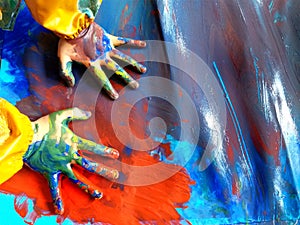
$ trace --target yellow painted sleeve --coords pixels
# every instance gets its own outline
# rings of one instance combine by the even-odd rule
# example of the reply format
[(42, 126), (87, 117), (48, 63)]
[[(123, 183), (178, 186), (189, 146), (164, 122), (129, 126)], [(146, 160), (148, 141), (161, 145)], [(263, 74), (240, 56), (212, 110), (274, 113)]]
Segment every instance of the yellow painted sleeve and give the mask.
[(34, 133), (29, 118), (23, 114), (19, 112), (17, 108), (4, 99), (0, 98), (0, 125), (1, 129), (0, 134), (0, 184), (6, 181), (21, 169), (23, 165), (23, 156), (27, 150), (32, 140)]
[(101, 4), (102, 0), (54, 0), (50, 1), (44, 0), (25, 0), (26, 3), (34, 19), (40, 24), (46, 28), (54, 32), (58, 35), (67, 38), (75, 38), (81, 31), (89, 26), (93, 22), (97, 12)]

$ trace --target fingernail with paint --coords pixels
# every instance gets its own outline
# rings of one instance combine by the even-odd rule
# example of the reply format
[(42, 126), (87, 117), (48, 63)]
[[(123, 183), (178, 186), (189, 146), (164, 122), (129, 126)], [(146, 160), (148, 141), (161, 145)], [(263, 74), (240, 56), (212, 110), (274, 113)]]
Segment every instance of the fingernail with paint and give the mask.
[(110, 97), (115, 100), (119, 98), (119, 94), (115, 91), (113, 90), (109, 92)]
[(103, 194), (97, 190), (95, 190), (92, 194), (93, 197), (97, 199), (101, 199), (103, 196)]
[(117, 150), (113, 149), (112, 148), (110, 155), (111, 153), (111, 156), (115, 159), (119, 158), (119, 152)]
[(113, 170), (111, 171), (112, 173), (112, 178), (115, 180), (119, 178), (119, 172), (117, 170)]
[(146, 47), (146, 42), (144, 41), (139, 41), (139, 46), (142, 47)]
[(133, 80), (134, 81), (129, 82), (129, 86), (134, 89), (137, 89), (139, 87), (139, 83)]
[(139, 63), (139, 68), (140, 66), (139, 70), (141, 73), (145, 73), (147, 70), (147, 69), (144, 65), (140, 64)]
[(91, 117), (92, 113), (89, 111), (85, 111), (85, 114), (87, 117)]
[(64, 210), (61, 198), (59, 198), (55, 200), (54, 203), (55, 213), (59, 215), (62, 215), (64, 212)]

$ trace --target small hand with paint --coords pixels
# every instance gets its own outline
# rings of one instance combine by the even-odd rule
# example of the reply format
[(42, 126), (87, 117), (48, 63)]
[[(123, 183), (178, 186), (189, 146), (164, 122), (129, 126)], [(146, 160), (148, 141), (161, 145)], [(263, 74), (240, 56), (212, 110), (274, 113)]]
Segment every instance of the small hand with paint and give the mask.
[(144, 73), (146, 72), (146, 67), (136, 61), (132, 58), (124, 54), (115, 48), (116, 47), (125, 44), (129, 44), (130, 46), (141, 47), (145, 47), (146, 43), (143, 41), (134, 40), (126, 38), (118, 37), (109, 34), (97, 24), (93, 22), (88, 28), (84, 30), (74, 39), (67, 39), (61, 38), (58, 47), (58, 56), (60, 59), (62, 75), (70, 86), (75, 86), (75, 79), (72, 72), (72, 62), (75, 61), (83, 64), (90, 69), (92, 74), (100, 81), (104, 88), (112, 99), (117, 99), (119, 95), (112, 86), (108, 78), (101, 67), (104, 66), (119, 76), (132, 88), (136, 89), (139, 85), (124, 69), (115, 62), (112, 58), (116, 58), (134, 66), (139, 72)]
[(93, 198), (101, 198), (103, 194), (91, 186), (92, 185), (83, 182), (81, 178), (77, 177), (72, 170), (71, 164), (77, 164), (89, 171), (100, 175), (109, 179), (116, 179), (120, 176), (117, 170), (109, 168), (95, 162), (92, 162), (83, 157), (78, 151), (78, 149), (82, 149), (90, 151), (103, 156), (115, 159), (119, 157), (119, 152), (115, 149), (104, 146), (82, 138), (73, 133), (68, 126), (68, 123), (73, 120), (87, 120), (91, 115), (91, 113), (77, 108), (72, 108), (52, 113), (43, 117), (32, 123), (34, 134), (33, 140), (26, 153), (23, 158), (24, 163), (34, 170), (43, 174), (49, 183), (50, 188), (56, 213), (62, 214), (64, 210), (60, 190), (59, 179), (62, 174), (66, 175), (70, 180), (76, 184), (82, 189), (89, 193)]

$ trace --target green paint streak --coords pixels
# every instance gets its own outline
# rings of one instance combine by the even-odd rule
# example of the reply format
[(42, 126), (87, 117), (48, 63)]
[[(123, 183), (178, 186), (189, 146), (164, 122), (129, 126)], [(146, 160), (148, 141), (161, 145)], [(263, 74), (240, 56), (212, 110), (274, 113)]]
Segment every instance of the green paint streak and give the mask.
[[(24, 161), (31, 167), (35, 170), (42, 173), (47, 173), (52, 174), (56, 173), (60, 171), (64, 172), (64, 171), (68, 170), (67, 166), (73, 159), (73, 155), (76, 151), (71, 148), (66, 142), (68, 138), (76, 136), (68, 127), (68, 124), (72, 118), (70, 117), (62, 118), (62, 114), (66, 111), (59, 111), (49, 115), (49, 132), (45, 135), (41, 141), (32, 144), (24, 156)], [(39, 134), (40, 128), (37, 122), (35, 125), (35, 133)]]
[(100, 7), (99, 1), (97, 0), (78, 0), (78, 7), (79, 11), (80, 11), (85, 14), (90, 18), (94, 18), (96, 15)]
[(66, 63), (66, 69), (62, 71), (61, 71), (63, 79), (64, 78), (65, 78), (70, 86), (74, 86), (75, 84), (75, 80), (74, 76), (72, 72), (72, 61), (70, 61)]
[(113, 88), (111, 84), (105, 74), (104, 71), (94, 66), (91, 66), (91, 70), (93, 71), (96, 76), (100, 81), (103, 86), (104, 89), (110, 92), (112, 92)]
[(66, 63), (66, 71), (68, 74), (72, 73), (72, 62), (70, 61)]
[(286, 16), (285, 16), (281, 14), (277, 11), (276, 12), (274, 15), (274, 18), (273, 23), (276, 24), (276, 23), (285, 22), (287, 20)]
[(271, 1), (268, 6), (269, 12), (271, 13), (273, 9), (274, 5), (274, 1), (272, 0)]
[(34, 133), (37, 133), (39, 129), (39, 124), (36, 123), (34, 129)]
[(4, 29), (5, 30), (13, 30), (17, 15), (19, 14), (21, 0), (1, 0), (0, 3), (0, 7), (2, 14), (2, 20), (0, 20), (0, 28)]

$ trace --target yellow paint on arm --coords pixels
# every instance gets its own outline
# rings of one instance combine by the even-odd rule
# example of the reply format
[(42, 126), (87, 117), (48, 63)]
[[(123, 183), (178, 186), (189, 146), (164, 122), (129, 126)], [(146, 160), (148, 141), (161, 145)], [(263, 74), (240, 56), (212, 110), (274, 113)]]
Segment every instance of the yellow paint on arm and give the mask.
[(0, 115), (0, 145), (1, 145), (9, 138), (10, 134), (10, 130), (8, 126), (8, 122), (6, 118), (5, 119), (3, 115)]
[(4, 99), (0, 98), (0, 115), (1, 137), (2, 143), (0, 143), (0, 184), (6, 181), (22, 168), (23, 164), (23, 156), (27, 150), (30, 143), (33, 137), (33, 132), (29, 118), (25, 115), (19, 112), (17, 108)]

